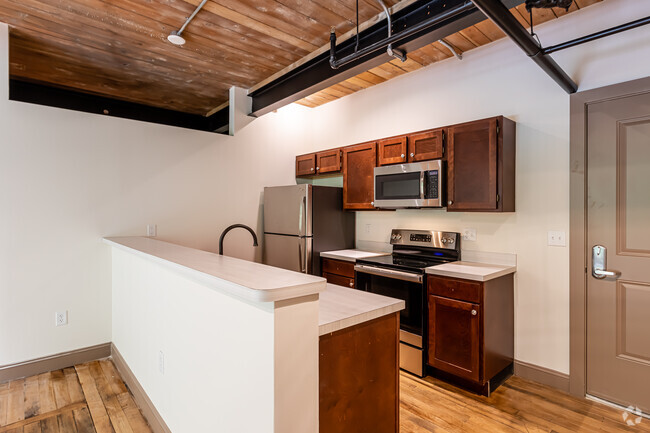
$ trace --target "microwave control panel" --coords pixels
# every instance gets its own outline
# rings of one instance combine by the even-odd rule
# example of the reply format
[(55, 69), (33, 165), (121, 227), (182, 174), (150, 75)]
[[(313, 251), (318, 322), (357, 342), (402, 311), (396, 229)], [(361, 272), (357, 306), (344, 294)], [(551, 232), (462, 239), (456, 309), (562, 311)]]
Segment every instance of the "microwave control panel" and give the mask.
[(439, 174), (438, 170), (431, 170), (426, 172), (426, 180), (427, 178), (426, 186), (425, 199), (435, 199), (439, 198)]

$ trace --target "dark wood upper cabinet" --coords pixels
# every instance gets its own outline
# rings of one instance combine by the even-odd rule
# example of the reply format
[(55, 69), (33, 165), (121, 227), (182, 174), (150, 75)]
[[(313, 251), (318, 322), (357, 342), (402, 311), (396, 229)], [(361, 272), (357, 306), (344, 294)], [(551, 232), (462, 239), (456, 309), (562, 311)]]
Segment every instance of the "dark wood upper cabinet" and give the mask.
[(313, 176), (316, 170), (316, 154), (312, 153), (313, 154), (301, 155), (296, 157), (296, 177)]
[(341, 150), (339, 148), (320, 152), (316, 153), (316, 174), (336, 173), (341, 171)]
[(480, 211), (513, 212), (515, 208), (515, 122), (500, 116), (492, 118), (456, 125), (449, 127), (447, 136), (448, 150), (448, 211)]
[(343, 149), (343, 205), (344, 209), (374, 209), (374, 170), (377, 160), (375, 141), (342, 148)]
[(414, 162), (436, 159), (439, 159), (443, 157), (443, 150), (444, 130), (444, 128), (410, 134), (408, 136), (408, 162)]
[(407, 136), (400, 136), (379, 140), (377, 146), (378, 162), (378, 166), (406, 163), (407, 161)]

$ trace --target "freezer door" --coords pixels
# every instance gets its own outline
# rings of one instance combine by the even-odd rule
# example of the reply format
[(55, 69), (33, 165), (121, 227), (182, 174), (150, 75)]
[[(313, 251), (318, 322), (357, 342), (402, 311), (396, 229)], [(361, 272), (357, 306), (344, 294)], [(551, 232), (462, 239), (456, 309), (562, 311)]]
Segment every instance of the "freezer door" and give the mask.
[(312, 238), (272, 234), (264, 233), (263, 260), (264, 264), (298, 272), (309, 273), (311, 274), (313, 269), (312, 258)]
[(312, 230), (311, 218), (312, 202), (311, 185), (298, 185), (275, 187), (266, 187), (264, 190), (264, 232), (269, 233), (282, 234), (298, 236), (312, 236)]

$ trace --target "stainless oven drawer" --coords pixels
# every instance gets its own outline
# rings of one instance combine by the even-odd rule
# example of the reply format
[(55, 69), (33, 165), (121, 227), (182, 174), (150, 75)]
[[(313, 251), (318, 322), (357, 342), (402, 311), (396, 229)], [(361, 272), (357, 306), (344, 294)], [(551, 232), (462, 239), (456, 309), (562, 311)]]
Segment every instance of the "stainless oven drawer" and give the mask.
[(424, 353), (422, 349), (418, 349), (416, 348), (400, 342), (400, 368), (407, 371), (420, 377), (424, 377), (423, 370), (424, 358), (423, 360)]

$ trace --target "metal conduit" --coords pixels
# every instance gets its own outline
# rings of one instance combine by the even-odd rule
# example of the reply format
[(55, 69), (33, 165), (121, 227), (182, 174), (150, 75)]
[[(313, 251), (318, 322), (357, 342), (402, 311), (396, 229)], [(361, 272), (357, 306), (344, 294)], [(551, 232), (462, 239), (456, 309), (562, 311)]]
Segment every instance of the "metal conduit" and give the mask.
[(650, 17), (647, 17), (617, 26), (575, 39), (562, 43), (547, 47), (542, 50), (544, 54), (548, 54), (595, 40), (639, 27), (650, 23)]
[(364, 56), (379, 50), (385, 49), (391, 44), (408, 37), (423, 30), (427, 29), (443, 22), (463, 13), (474, 9), (474, 4), (469, 1), (460, 6), (421, 22), (416, 25), (391, 36), (381, 41), (379, 41), (340, 59), (336, 59), (336, 35), (333, 28), (330, 35), (330, 57), (329, 62), (332, 69), (336, 69), (342, 66), (359, 59)]

